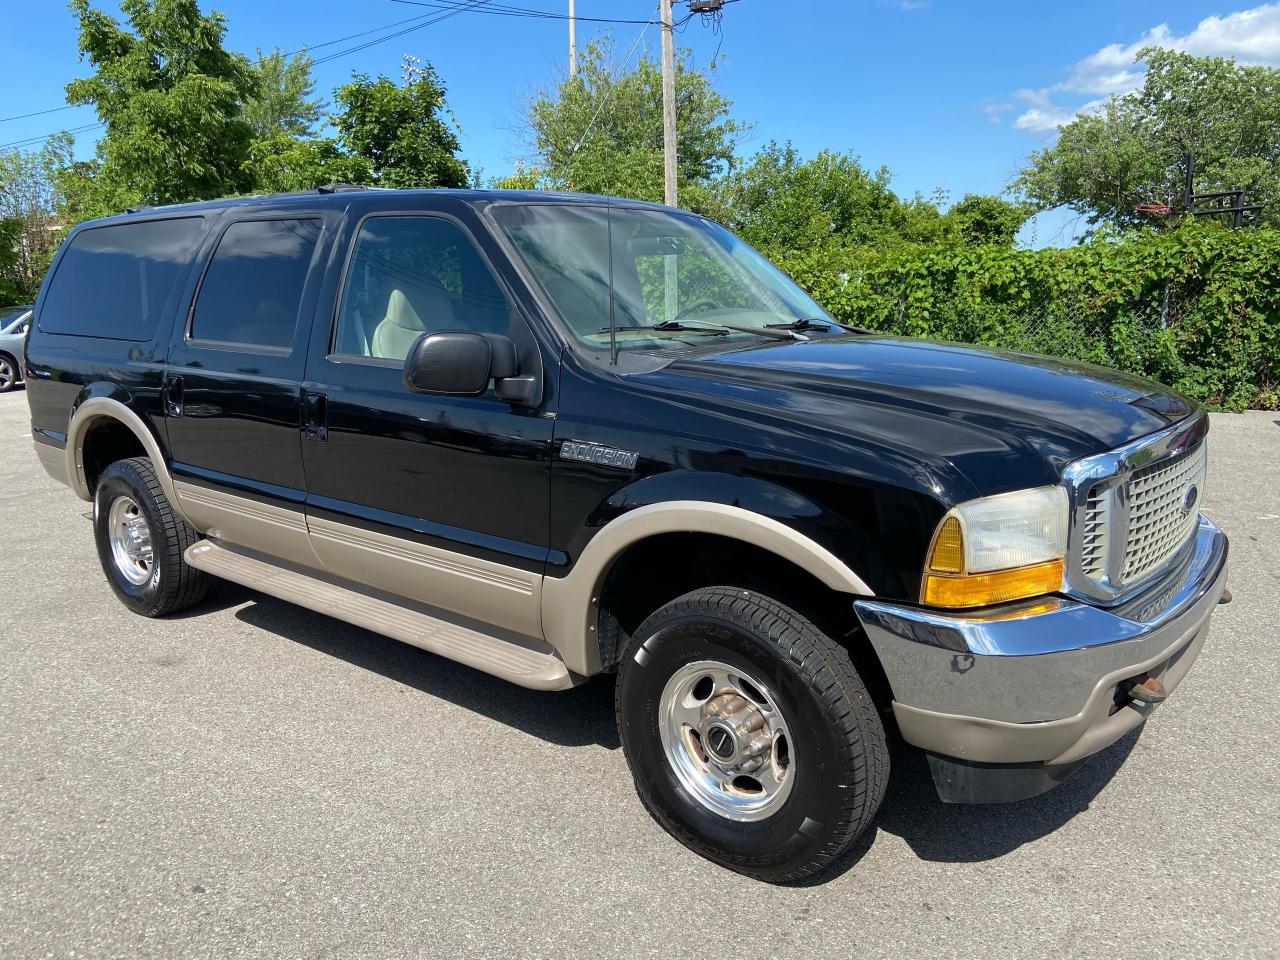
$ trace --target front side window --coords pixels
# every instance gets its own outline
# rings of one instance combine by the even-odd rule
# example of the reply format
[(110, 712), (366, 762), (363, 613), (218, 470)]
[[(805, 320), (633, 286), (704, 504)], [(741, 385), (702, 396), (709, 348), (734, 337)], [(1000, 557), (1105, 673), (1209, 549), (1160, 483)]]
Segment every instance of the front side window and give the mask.
[(750, 339), (754, 335), (737, 327), (768, 332), (807, 319), (833, 324), (821, 307), (775, 267), (726, 229), (695, 216), (651, 209), (573, 204), (538, 203), (495, 206), (491, 212), (573, 335), (586, 346), (599, 350), (609, 346), (611, 324), (620, 350), (682, 348), (712, 335), (724, 340)]
[(283, 219), (232, 222), (221, 238), (201, 284), (192, 317), (190, 336), (192, 340), (270, 348), (287, 348), (292, 346), (309, 268), (323, 226), (319, 219)]
[(49, 333), (145, 342), (154, 336), (161, 318), (174, 308), (180, 280), (185, 276), (193, 248), (203, 229), (203, 219), (196, 217), (130, 222), (85, 229), (74, 236), (60, 259), (41, 309), (40, 328)]
[(425, 332), (458, 331), (510, 334), (513, 317), (506, 297), (468, 236), (453, 221), (433, 216), (376, 216), (365, 220), (356, 238), (344, 284), (332, 351), (342, 356), (403, 360), (414, 342)]

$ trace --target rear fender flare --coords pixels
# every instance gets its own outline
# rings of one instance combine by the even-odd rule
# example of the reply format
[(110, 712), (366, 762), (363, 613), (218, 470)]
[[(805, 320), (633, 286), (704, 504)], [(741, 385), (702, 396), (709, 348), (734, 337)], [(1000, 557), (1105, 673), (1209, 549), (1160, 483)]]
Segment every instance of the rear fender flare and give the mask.
[(178, 501), (165, 455), (159, 441), (142, 417), (119, 399), (106, 396), (89, 396), (79, 402), (72, 415), (68, 429), (65, 452), (67, 473), (72, 489), (82, 500), (90, 501), (92, 496), (85, 470), (84, 446), (92, 427), (103, 419), (114, 420), (122, 424), (136, 436), (151, 461), (166, 497), (173, 508), (178, 509)]

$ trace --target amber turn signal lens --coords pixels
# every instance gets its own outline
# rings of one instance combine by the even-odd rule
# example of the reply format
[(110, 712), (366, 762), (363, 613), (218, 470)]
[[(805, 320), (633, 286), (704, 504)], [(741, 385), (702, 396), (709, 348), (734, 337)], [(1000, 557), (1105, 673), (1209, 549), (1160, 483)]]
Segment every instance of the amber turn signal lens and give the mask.
[(1049, 562), (1008, 570), (964, 576), (939, 576), (930, 574), (925, 578), (922, 602), (942, 607), (978, 607), (1055, 592), (1060, 588), (1065, 567), (1061, 558)]
[(943, 522), (936, 536), (930, 556), (929, 567), (932, 572), (958, 574), (964, 571), (964, 547), (962, 530), (959, 518), (950, 515)]

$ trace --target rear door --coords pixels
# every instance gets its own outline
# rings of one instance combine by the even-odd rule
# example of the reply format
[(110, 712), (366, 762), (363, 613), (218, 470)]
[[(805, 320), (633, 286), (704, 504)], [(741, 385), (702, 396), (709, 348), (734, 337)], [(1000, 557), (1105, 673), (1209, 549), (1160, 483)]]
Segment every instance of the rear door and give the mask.
[[(346, 268), (334, 277), (333, 314), (316, 318), (305, 382), (310, 420), (302, 446), (308, 487), (308, 522), (315, 553), (333, 574), (530, 636), (540, 636), (540, 587), (547, 556), (555, 351), (536, 337), (500, 269), (501, 255), (464, 203), (439, 197), (429, 210), (388, 211), (366, 206), (363, 218), (353, 213), (341, 246)], [(539, 371), (543, 387), (536, 405), (519, 405), (499, 399), (491, 390), (479, 397), (432, 396), (408, 391), (403, 381), (403, 362), (411, 344), (424, 333), (448, 330), (501, 334), (515, 340), (522, 373)]]
[(257, 214), (248, 207), (243, 215), (234, 211), (222, 221), (186, 320), (177, 327), (170, 349), (163, 395), (176, 488), (183, 512), (211, 536), (303, 564), (316, 565), (307, 540), (303, 503), (305, 495), (300, 433), (302, 418), (301, 382), (319, 282), (314, 266), (322, 262), (334, 212), (314, 209)]

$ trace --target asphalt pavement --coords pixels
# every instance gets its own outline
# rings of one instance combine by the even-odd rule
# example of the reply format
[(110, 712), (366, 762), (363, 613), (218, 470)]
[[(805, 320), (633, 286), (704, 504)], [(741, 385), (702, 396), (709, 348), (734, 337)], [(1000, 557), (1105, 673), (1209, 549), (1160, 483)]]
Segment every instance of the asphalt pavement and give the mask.
[(110, 593), (96, 559), (86, 505), (45, 476), (32, 454), (26, 398), (22, 389), (0, 396), (0, 957), (185, 958), (611, 957), (713, 958), (1280, 957), (1280, 413), (1214, 414), (1205, 511), (1232, 536), (1232, 604), (1219, 608), (1208, 644), (1186, 682), (1141, 730), (1093, 759), (1073, 780), (1044, 797), (1007, 806), (943, 806), (919, 757), (897, 748), (889, 794), (877, 824), (834, 874), (815, 886), (777, 887), (751, 881), (701, 860), (662, 832), (635, 798), (614, 725), (608, 677), (559, 695), (525, 691), (443, 659), (239, 587), (224, 584), (188, 613), (157, 622), (132, 615)]

